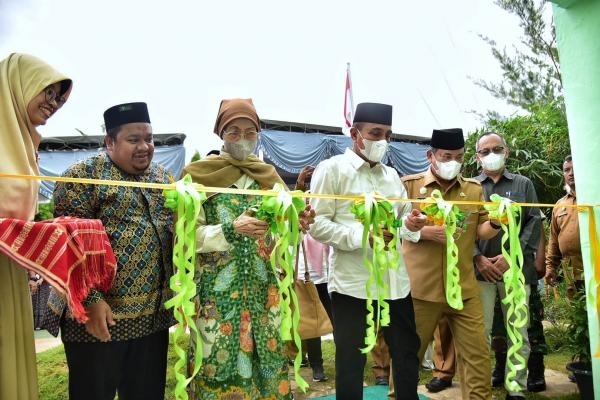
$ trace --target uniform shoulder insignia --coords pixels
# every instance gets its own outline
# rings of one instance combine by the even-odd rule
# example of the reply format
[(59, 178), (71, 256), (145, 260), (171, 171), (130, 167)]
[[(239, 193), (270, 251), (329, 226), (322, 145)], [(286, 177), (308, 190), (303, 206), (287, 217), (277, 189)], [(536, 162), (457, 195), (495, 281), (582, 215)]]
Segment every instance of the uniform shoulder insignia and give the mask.
[(425, 172), (422, 172), (422, 173), (407, 175), (404, 176), (400, 179), (403, 181), (408, 181), (417, 180), (423, 178)]
[(479, 187), (481, 184), (477, 179), (473, 178), (467, 178), (463, 177), (463, 179), (465, 182), (474, 183), (478, 185)]

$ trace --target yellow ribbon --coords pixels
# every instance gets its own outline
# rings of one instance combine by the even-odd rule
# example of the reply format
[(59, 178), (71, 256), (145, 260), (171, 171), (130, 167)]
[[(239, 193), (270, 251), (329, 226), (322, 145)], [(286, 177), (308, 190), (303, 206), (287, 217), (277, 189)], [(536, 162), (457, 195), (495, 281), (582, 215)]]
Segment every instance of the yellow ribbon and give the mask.
[[(160, 189), (176, 189), (176, 184), (166, 184), (139, 182), (74, 178), (67, 178), (63, 177), (0, 173), (0, 178), (6, 178), (77, 183)], [(600, 204), (568, 205), (561, 204), (560, 207), (570, 207), (589, 210), (589, 239), (591, 250), (590, 264), (594, 273), (593, 279), (596, 290), (596, 307), (599, 317), (600, 315), (600, 275), (600, 253), (594, 213), (594, 209), (600, 207)], [(275, 196), (278, 194), (271, 190), (257, 190), (214, 187), (204, 187), (197, 184), (193, 184), (194, 189), (198, 192), (243, 194), (261, 196)], [(294, 197), (333, 199), (360, 201), (364, 196), (308, 193), (293, 193), (289, 194)], [(491, 202), (453, 200), (445, 202), (456, 205), (491, 205)], [(554, 208), (557, 204), (539, 203), (511, 203), (523, 207)], [(415, 203), (422, 202), (422, 199), (388, 198), (389, 202), (408, 202)], [(600, 343), (595, 356), (600, 357)]]
[[(589, 291), (590, 295), (587, 298), (589, 307), (593, 307), (595, 302), (598, 317), (600, 314), (600, 252), (598, 246), (598, 240), (597, 229), (594, 210), (592, 206), (586, 206), (586, 210), (588, 211), (589, 225), (589, 238), (591, 249), (592, 264), (594, 275), (593, 280), (591, 283)], [(600, 357), (600, 340), (594, 357)], [(594, 286), (595, 284), (595, 293), (596, 297), (594, 302), (593, 296), (594, 292)]]

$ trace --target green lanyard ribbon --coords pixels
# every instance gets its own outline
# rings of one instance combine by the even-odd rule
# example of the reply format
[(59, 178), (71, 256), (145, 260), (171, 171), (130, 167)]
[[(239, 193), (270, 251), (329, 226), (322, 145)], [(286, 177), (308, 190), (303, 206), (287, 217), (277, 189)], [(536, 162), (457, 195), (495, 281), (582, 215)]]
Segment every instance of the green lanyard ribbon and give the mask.
[(166, 199), (165, 204), (167, 208), (175, 210), (176, 214), (175, 231), (175, 240), (173, 254), (174, 273), (170, 280), (170, 286), (175, 296), (164, 304), (167, 309), (173, 308), (174, 316), (178, 323), (174, 332), (174, 349), (177, 359), (173, 369), (176, 379), (175, 398), (187, 400), (188, 396), (186, 388), (193, 378), (199, 371), (202, 364), (202, 349), (200, 345), (196, 350), (194, 368), (188, 379), (181, 371), (186, 367), (186, 351), (178, 344), (179, 338), (185, 335), (186, 327), (196, 336), (197, 342), (201, 344), (201, 336), (194, 322), (195, 310), (193, 299), (196, 295), (196, 285), (194, 281), (196, 246), (196, 221), (202, 202), (206, 200), (206, 193), (196, 191), (189, 174), (176, 183), (176, 189), (163, 190), (163, 194)]
[(296, 191), (292, 192), (287, 191), (282, 184), (276, 183), (272, 191), (278, 192), (278, 196), (264, 196), (261, 202), (256, 207), (256, 218), (266, 221), (269, 225), (269, 234), (277, 239), (270, 256), (271, 265), (278, 281), (281, 309), (281, 325), (280, 334), (283, 341), (293, 340), (298, 350), (294, 362), (295, 382), (304, 393), (309, 386), (299, 373), (300, 365), (302, 360), (301, 339), (298, 333), (298, 328), (300, 317), (297, 297), (293, 289), (294, 263), (299, 241), (299, 215), (306, 208), (303, 198), (291, 195), (303, 192)]
[[(519, 330), (528, 325), (528, 308), (524, 276), (522, 271), (523, 261), (523, 255), (519, 237), (521, 226), (521, 207), (507, 198), (502, 197), (497, 194), (491, 194), (490, 199), (494, 204), (483, 206), (489, 213), (490, 219), (496, 219), (500, 222), (503, 231), (502, 242), (502, 254), (510, 267), (503, 275), (506, 291), (506, 297), (501, 301), (508, 306), (506, 317), (506, 328), (511, 344), (507, 352), (507, 363), (509, 371), (506, 375), (506, 381), (507, 389), (513, 391), (520, 391), (524, 389), (516, 380), (517, 371), (526, 370), (527, 362), (518, 352), (523, 345), (523, 338)], [(509, 251), (504, 247), (507, 241), (509, 245)]]
[[(367, 306), (365, 348), (360, 349), (364, 353), (368, 353), (375, 345), (379, 326), (388, 326), (390, 321), (389, 304), (385, 301), (390, 290), (384, 278), (388, 269), (397, 270), (403, 262), (398, 250), (398, 228), (402, 225), (402, 221), (396, 219), (391, 203), (385, 199), (373, 193), (366, 193), (363, 200), (357, 201), (352, 205), (350, 210), (363, 225), (362, 245), (364, 266), (369, 270), (369, 277), (366, 283)], [(371, 288), (374, 283), (376, 288), (377, 308), (377, 321), (374, 320), (375, 312), (373, 305), (373, 296)], [(389, 230), (393, 237), (386, 247), (383, 235), (383, 229)], [(368, 258), (369, 234), (373, 241), (372, 258)]]
[(425, 199), (421, 205), (421, 210), (426, 214), (428, 221), (439, 226), (445, 226), (446, 239), (447, 243), (446, 248), (446, 257), (447, 261), (446, 270), (446, 300), (450, 307), (459, 310), (463, 310), (462, 292), (460, 284), (460, 271), (458, 267), (458, 248), (455, 243), (454, 235), (458, 226), (465, 231), (466, 227), (464, 224), (465, 214), (456, 206), (443, 200), (440, 190), (434, 189), (429, 198)]

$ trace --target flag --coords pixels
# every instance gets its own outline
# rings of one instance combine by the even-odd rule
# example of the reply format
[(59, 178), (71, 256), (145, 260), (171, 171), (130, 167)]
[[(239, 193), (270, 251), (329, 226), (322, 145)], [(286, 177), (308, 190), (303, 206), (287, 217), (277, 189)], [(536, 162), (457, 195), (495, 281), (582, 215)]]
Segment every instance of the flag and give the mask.
[(349, 130), (351, 128), (354, 115), (354, 106), (352, 92), (352, 86), (350, 72), (350, 63), (347, 63), (347, 69), (345, 89), (344, 110), (344, 123), (342, 131), (345, 135), (350, 136)]

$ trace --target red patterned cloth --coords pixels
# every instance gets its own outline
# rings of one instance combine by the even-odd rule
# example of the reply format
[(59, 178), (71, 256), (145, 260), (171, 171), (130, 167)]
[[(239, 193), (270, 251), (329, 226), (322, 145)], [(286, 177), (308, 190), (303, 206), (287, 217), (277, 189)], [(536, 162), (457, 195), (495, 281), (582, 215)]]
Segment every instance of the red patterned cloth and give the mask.
[(68, 217), (60, 217), (55, 219), (39, 222), (27, 221), (10, 218), (0, 218), (0, 251), (23, 267), (36, 272), (65, 296), (74, 317), (81, 322), (85, 322), (87, 317), (82, 303), (92, 287), (104, 292), (111, 288), (116, 272), (116, 260), (108, 237), (100, 220), (83, 219)]

